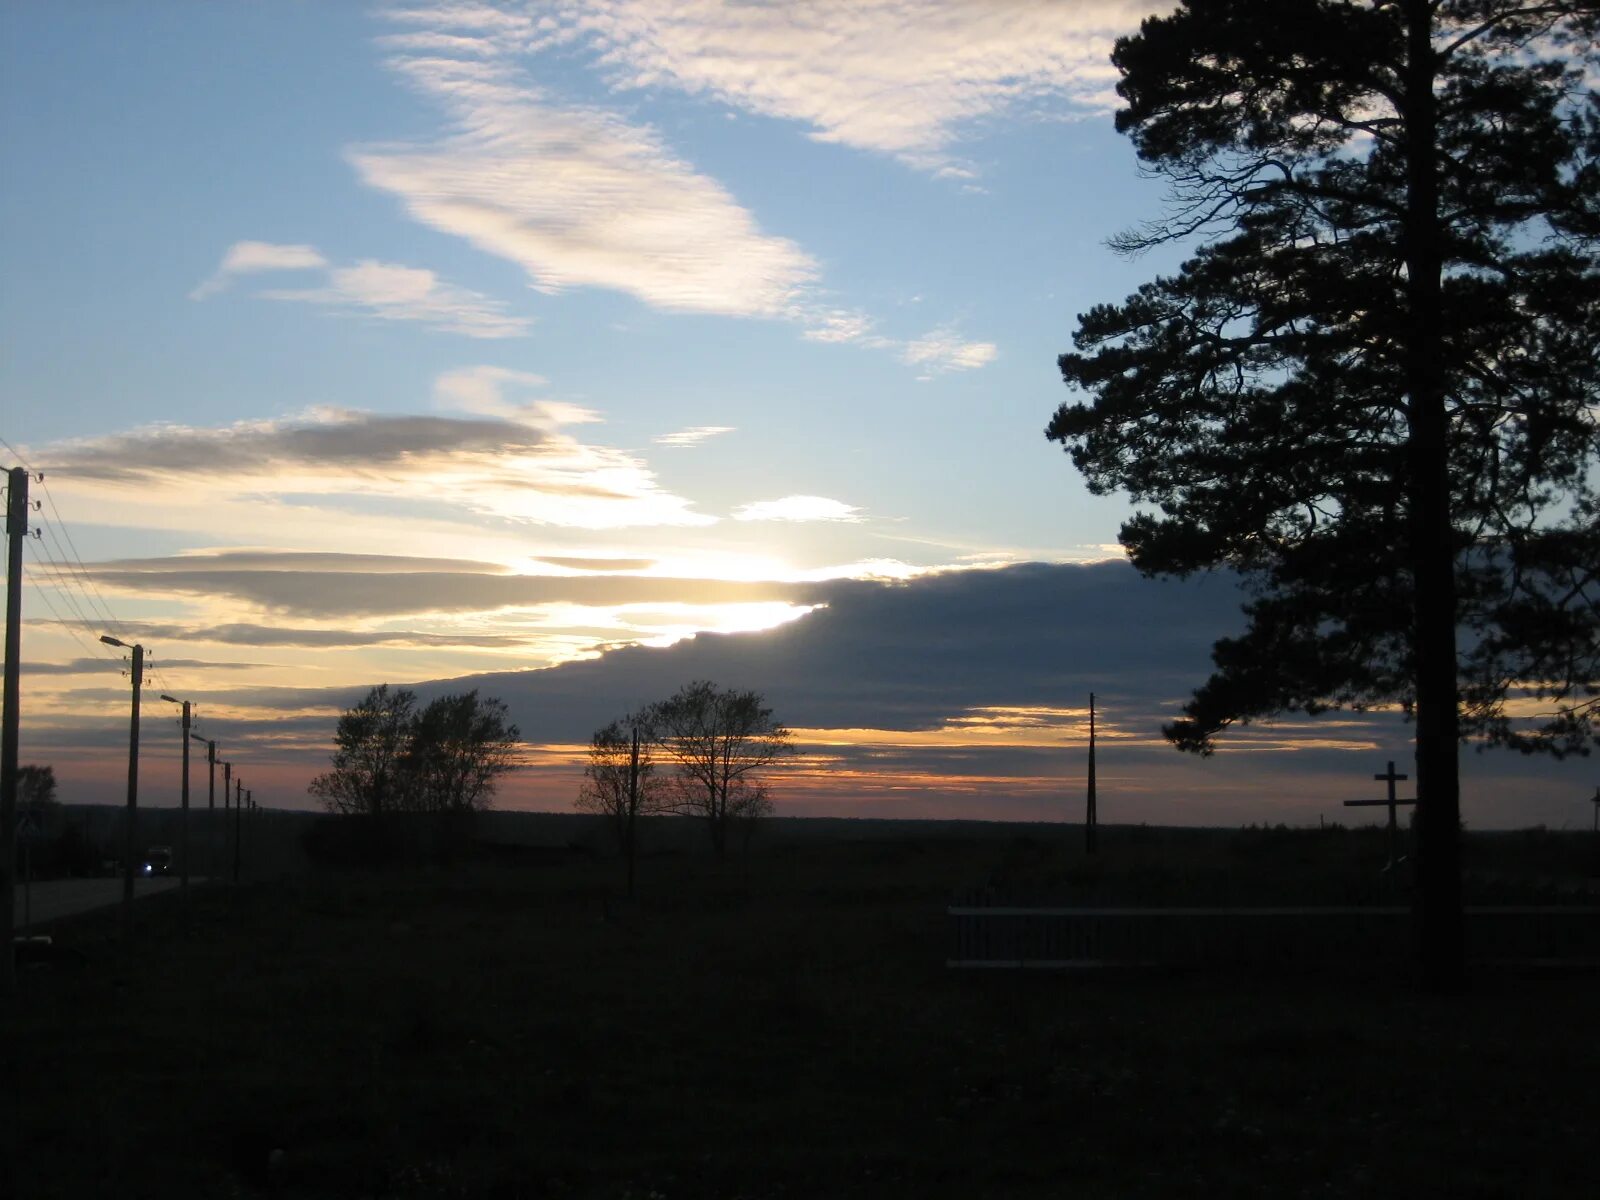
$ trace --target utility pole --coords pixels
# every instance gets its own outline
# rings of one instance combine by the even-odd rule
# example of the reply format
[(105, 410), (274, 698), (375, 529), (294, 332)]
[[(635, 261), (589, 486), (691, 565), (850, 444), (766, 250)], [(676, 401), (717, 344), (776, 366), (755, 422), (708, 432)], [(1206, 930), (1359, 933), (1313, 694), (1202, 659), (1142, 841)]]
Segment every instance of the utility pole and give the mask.
[(1091, 692), (1089, 713), (1090, 717), (1090, 729), (1087, 774), (1087, 790), (1085, 828), (1085, 852), (1091, 855), (1096, 853), (1097, 843), (1096, 747), (1095, 695)]
[[(226, 837), (226, 828), (228, 821), (230, 808), (231, 782), (231, 762), (224, 762), (224, 785), (223, 789), (224, 807), (223, 836)], [(212, 833), (213, 848), (215, 848), (215, 829)]]
[(242, 781), (236, 778), (235, 783), (236, 791), (234, 809), (234, 844), (233, 883), (238, 885), (240, 873), (240, 857), (241, 813), (243, 801)]
[(632, 741), (629, 782), (629, 812), (627, 824), (627, 894), (631, 901), (635, 895), (635, 876), (637, 825), (639, 810), (638, 784), (639, 780), (639, 731), (636, 724), (632, 730)]
[(0, 999), (11, 996), (15, 990), (14, 905), (14, 880), (16, 857), (16, 807), (18, 780), (20, 703), (20, 642), (23, 539), (27, 536), (28, 472), (21, 468), (11, 468), (8, 474), (6, 531), (8, 545), (3, 708), (0, 737), (0, 916), (0, 928), (5, 940), (5, 951), (0, 956)]
[(107, 645), (131, 649), (133, 653), (129, 764), (125, 823), (122, 931), (125, 945), (132, 945), (134, 883), (137, 840), (137, 799), (140, 710), (145, 651), (142, 644), (129, 645), (111, 636), (104, 635), (98, 640)]
[(191, 732), (190, 739), (206, 742), (207, 750), (208, 776), (208, 819), (205, 826), (207, 843), (207, 879), (214, 877), (214, 848), (212, 844), (214, 831), (215, 769), (217, 762), (215, 741), (202, 738)]
[(190, 792), (189, 747), (191, 724), (191, 702), (179, 701), (169, 695), (163, 694), (161, 698), (165, 701), (182, 704), (182, 761), (180, 854), (181, 858), (181, 890), (186, 913), (189, 900), (189, 854), (190, 850), (189, 827)]

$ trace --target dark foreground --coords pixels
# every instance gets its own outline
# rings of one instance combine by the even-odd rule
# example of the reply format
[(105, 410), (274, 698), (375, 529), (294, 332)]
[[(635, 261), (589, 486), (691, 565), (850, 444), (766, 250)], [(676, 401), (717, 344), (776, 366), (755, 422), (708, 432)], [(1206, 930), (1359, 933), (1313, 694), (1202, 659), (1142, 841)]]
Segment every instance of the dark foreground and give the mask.
[[(988, 874), (1009, 851), (994, 840), (948, 837), (776, 845), (723, 867), (689, 853), (644, 862), (639, 904), (617, 902), (617, 863), (578, 857), (360, 875), (314, 874), (199, 895), (187, 922), (174, 895), (144, 902), (131, 967), (117, 951), (115, 915), (79, 919), (56, 932), (73, 954), (27, 970), (0, 1049), (7, 1196), (731, 1197), (1037, 1197), (1449, 1195), (1455, 1197), (1594, 1195), (1599, 1046), (1594, 976), (1482, 976), (1466, 998), (1430, 999), (1383, 972), (1154, 974), (1084, 977), (946, 973), (942, 906), (953, 888)], [(1074, 854), (1064, 842), (1026, 850), (1035, 859)]]

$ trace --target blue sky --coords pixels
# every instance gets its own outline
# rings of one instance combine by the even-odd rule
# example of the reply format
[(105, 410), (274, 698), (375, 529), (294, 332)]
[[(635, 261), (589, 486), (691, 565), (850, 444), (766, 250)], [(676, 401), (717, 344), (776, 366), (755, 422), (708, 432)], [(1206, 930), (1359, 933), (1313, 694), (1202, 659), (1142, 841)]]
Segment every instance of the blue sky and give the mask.
[[(643, 701), (701, 655), (796, 709), (799, 733), (841, 728), (816, 697), (895, 693), (910, 672), (902, 655), (832, 689), (761, 676), (756, 664), (779, 637), (814, 638), (869, 610), (905, 629), (941, 612), (947, 578), (968, 588), (958, 640), (991, 610), (1013, 630), (1073, 621), (1071, 574), (1031, 575), (1015, 564), (1105, 561), (1127, 506), (1088, 494), (1042, 428), (1064, 393), (1054, 365), (1081, 310), (1126, 294), (1172, 259), (1120, 260), (1104, 239), (1159, 211), (1162, 195), (1112, 128), (1110, 40), (1136, 26), (1143, 4), (891, 1), (762, 6), (658, 0), (599, 0), (593, 4), (10, 4), (0, 16), (1, 423), (5, 439), (48, 479), (52, 521), (89, 569), (78, 607), (91, 626), (107, 611), (164, 663), (160, 686), (196, 700), (209, 729), (252, 753), (287, 805), (321, 762), (333, 715), (368, 683), (493, 677), (518, 700), (532, 762), (514, 802), (558, 806), (575, 787), (577, 729), (539, 698), (588, 679), (598, 721)], [(1123, 695), (1110, 727), (1144, 739), (1199, 678), (1235, 600), (1192, 638), (1192, 669), (1132, 679), (1100, 639), (1061, 647), (1069, 672), (1009, 645), (1008, 670), (948, 655), (915, 716), (852, 717), (851, 751), (876, 774), (812, 764), (793, 810), (1037, 816), (1067, 793), (1083, 698), (1040, 685)], [(30, 569), (28, 758), (78, 754), (83, 790), (110, 787), (119, 707), (115, 657), (70, 631), (76, 583), (51, 573), (68, 551), (51, 533)], [(1188, 806), (1183, 819), (1273, 813), (1287, 778), (1326, 798), (1407, 749), (1388, 719), (1295, 733), (1217, 767), (1164, 752), (1123, 773), (1129, 789), (1230, 797), (1223, 807)], [(1534, 819), (1563, 822), (1586, 773), (1539, 763), (1514, 774), (1540, 797)], [(948, 766), (976, 715), (1010, 730), (959, 772)], [(1035, 605), (1002, 617), (984, 587)], [(894, 615), (866, 598), (893, 583)]]

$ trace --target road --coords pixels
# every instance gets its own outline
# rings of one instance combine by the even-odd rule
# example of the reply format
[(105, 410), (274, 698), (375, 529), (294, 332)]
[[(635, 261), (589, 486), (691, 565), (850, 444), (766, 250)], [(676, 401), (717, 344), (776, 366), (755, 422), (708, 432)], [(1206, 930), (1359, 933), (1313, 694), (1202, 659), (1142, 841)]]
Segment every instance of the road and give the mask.
[[(34, 927), (71, 915), (121, 903), (123, 880), (118, 878), (75, 879), (34, 882), (31, 886), (31, 920)], [(174, 877), (135, 878), (135, 900), (180, 887), (181, 879)], [(14, 918), (17, 931), (22, 933), (28, 910), (24, 886), (19, 884), (14, 889)], [(191, 876), (191, 886), (206, 882)]]

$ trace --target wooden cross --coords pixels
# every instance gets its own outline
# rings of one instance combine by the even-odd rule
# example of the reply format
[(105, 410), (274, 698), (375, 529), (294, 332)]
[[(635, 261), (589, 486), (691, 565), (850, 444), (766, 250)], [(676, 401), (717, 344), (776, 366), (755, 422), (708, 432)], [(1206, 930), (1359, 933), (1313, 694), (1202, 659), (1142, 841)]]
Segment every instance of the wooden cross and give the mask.
[(1386, 806), (1388, 810), (1389, 865), (1393, 866), (1397, 859), (1396, 853), (1398, 832), (1396, 809), (1398, 805), (1408, 805), (1416, 803), (1415, 799), (1397, 799), (1395, 784), (1399, 781), (1406, 780), (1408, 775), (1396, 773), (1394, 762), (1389, 760), (1386, 773), (1373, 775), (1375, 780), (1387, 782), (1387, 798), (1382, 800), (1356, 800), (1343, 802), (1345, 806), (1353, 807), (1374, 806)]

